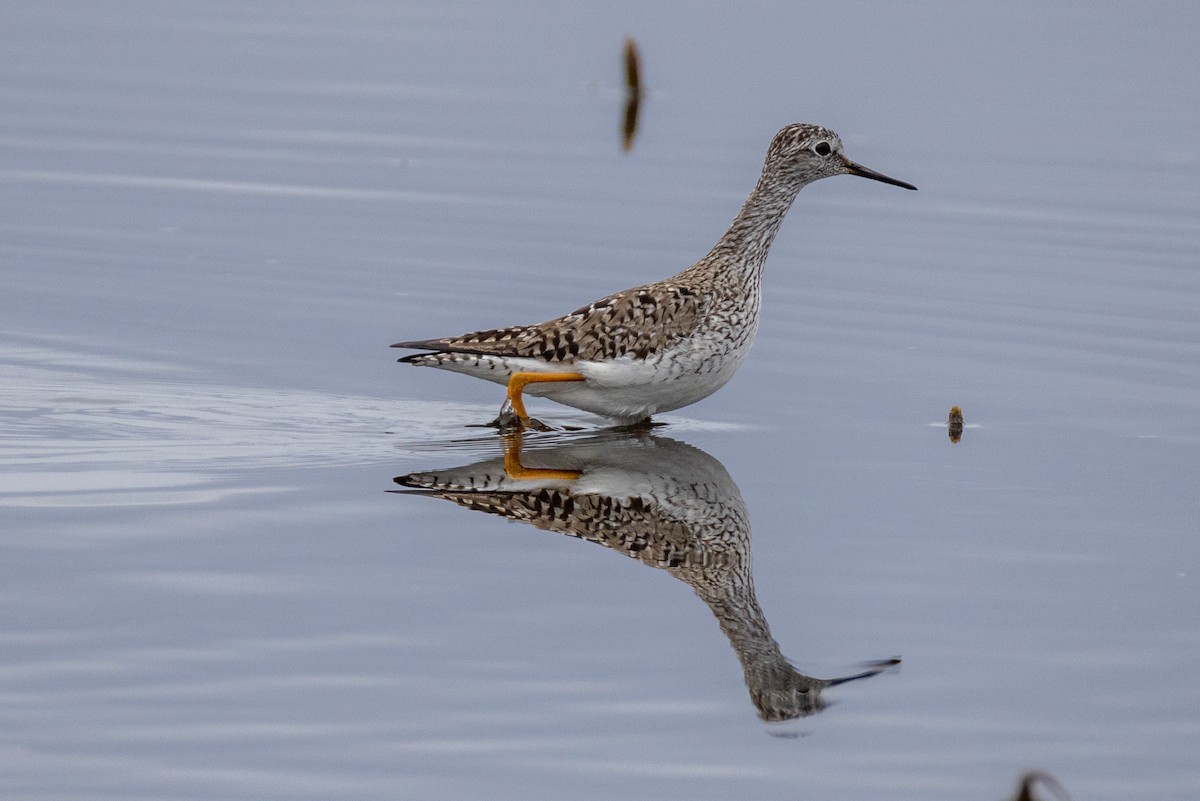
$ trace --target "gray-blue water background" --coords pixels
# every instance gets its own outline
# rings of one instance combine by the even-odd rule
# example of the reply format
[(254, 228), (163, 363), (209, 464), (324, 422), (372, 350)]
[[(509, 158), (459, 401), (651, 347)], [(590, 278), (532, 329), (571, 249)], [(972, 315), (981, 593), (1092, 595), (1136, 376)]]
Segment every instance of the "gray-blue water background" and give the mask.
[[(64, 2), (4, 4), (0, 51), (0, 794), (12, 799), (465, 799), (1002, 798), (1025, 767), (1051, 769), (1079, 800), (1200, 797), (1200, 81), (1200, 12), (1193, 3), (699, 3), (695, 4)], [(395, 364), (389, 342), (549, 318), (609, 292), (671, 274), (707, 252), (752, 186), (771, 135), (791, 121), (821, 122), (842, 134), (850, 158), (920, 186), (916, 193), (845, 177), (803, 191), (768, 260), (764, 317), (755, 349), (732, 383), (661, 430), (719, 460), (740, 489), (753, 526), (754, 583), (775, 639), (805, 674), (837, 676), (865, 660), (902, 656), (903, 668), (830, 690), (823, 713), (777, 726), (758, 720), (728, 641), (688, 586), (601, 547), (429, 500), (388, 494), (394, 475), (495, 457), (496, 438), (465, 425), (490, 420), (502, 400), (499, 387)], [(648, 90), (633, 151), (619, 149), (624, 37), (637, 38)], [(595, 420), (542, 402), (532, 411), (551, 422), (596, 426)], [(961, 405), (968, 428), (953, 446), (944, 425), (950, 405)]]

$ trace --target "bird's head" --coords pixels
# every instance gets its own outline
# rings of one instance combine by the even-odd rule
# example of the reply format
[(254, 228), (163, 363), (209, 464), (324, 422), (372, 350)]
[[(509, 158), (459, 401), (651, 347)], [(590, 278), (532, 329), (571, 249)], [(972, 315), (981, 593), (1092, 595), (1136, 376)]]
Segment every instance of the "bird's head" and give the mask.
[(838, 175), (855, 175), (914, 190), (915, 186), (882, 174), (851, 161), (845, 156), (842, 142), (835, 132), (815, 124), (798, 123), (784, 127), (774, 138), (768, 151), (765, 171), (805, 183)]

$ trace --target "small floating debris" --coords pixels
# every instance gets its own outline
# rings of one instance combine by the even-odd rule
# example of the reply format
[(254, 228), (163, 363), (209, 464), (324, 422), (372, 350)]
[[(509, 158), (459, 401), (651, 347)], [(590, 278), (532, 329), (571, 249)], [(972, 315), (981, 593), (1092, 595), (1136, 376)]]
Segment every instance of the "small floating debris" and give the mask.
[(627, 152), (631, 150), (637, 133), (638, 118), (642, 96), (640, 57), (635, 41), (631, 36), (625, 39), (623, 55), (625, 73), (626, 95), (626, 102), (622, 124), (622, 149)]
[(1040, 783), (1049, 789), (1050, 793), (1061, 801), (1072, 801), (1063, 786), (1050, 774), (1044, 771), (1033, 770), (1025, 773), (1018, 780), (1017, 794), (1013, 797), (1013, 801), (1038, 801), (1039, 797), (1034, 795), (1034, 787)]
[(958, 405), (953, 405), (949, 412), (948, 423), (948, 434), (951, 442), (957, 444), (961, 439), (964, 427), (964, 419), (962, 411)]

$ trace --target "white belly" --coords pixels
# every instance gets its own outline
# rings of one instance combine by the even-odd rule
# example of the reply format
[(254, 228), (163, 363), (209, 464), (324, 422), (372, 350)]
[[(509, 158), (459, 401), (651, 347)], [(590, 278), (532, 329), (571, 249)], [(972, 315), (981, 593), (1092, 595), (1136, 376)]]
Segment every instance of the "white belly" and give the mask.
[(637, 421), (658, 413), (679, 409), (707, 397), (730, 380), (752, 343), (752, 333), (737, 344), (721, 337), (693, 339), (646, 360), (623, 357), (610, 361), (579, 361), (568, 364), (550, 364), (536, 359), (463, 354), (430, 354), (429, 365), (505, 384), (513, 372), (577, 372), (584, 376), (583, 381), (528, 384), (525, 389), (525, 395), (544, 397), (569, 406), (621, 420)]

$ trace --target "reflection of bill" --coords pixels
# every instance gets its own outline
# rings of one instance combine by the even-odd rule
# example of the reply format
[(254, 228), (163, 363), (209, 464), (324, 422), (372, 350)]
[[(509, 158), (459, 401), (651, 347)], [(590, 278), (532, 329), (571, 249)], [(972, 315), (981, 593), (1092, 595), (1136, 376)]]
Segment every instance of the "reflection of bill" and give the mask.
[(873, 663), (860, 674), (834, 679), (819, 679), (798, 672), (779, 649), (756, 598), (752, 577), (749, 518), (739, 490), (721, 463), (701, 450), (674, 440), (645, 434), (609, 433), (563, 442), (522, 456), (520, 434), (506, 439), (506, 456), (457, 468), (411, 473), (394, 480), (414, 492), (442, 498), (470, 508), (594, 542), (663, 570), (689, 585), (713, 612), (741, 662), (751, 698), (763, 720), (780, 721), (810, 715), (826, 707), (820, 691), (826, 687), (875, 674), (900, 661), (896, 659)]

